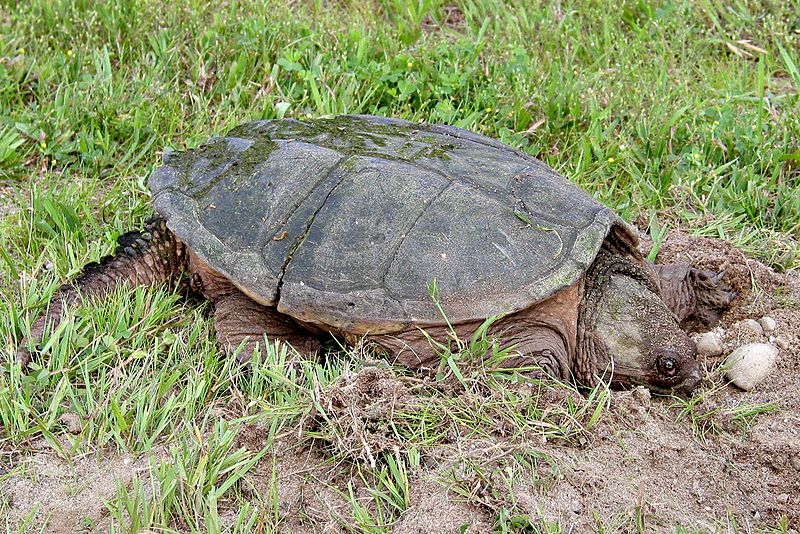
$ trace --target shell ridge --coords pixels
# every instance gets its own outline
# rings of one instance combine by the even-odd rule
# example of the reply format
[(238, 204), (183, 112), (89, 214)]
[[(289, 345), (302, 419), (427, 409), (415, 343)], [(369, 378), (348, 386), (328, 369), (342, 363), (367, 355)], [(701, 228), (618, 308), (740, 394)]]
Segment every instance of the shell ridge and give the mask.
[[(305, 201), (309, 199), (320, 185), (330, 178), (330, 177), (342, 164), (347, 159), (352, 158), (352, 156), (346, 155), (343, 154), (329, 170), (318, 180), (314, 183), (313, 187), (309, 188), (308, 192), (302, 196), (299, 200), (283, 218), (278, 228), (284, 228), (301, 207)], [(282, 142), (286, 140), (278, 140)]]
[[(275, 303), (280, 303), (281, 299), (281, 292), (284, 282), (284, 278), (293, 257), (302, 246), (308, 235), (316, 217), (323, 208), (333, 193), (342, 183), (348, 175), (344, 172), (341, 175), (325, 196), (320, 204), (308, 219), (305, 229), (302, 234), (297, 236), (289, 249), (285, 260), (278, 275)], [(344, 162), (352, 158), (352, 156), (342, 156), (328, 171), (322, 181), (318, 182), (314, 189), (321, 183), (335, 174), (341, 167)], [(262, 262), (266, 263), (265, 259), (262, 251)]]
[[(463, 176), (454, 177), (438, 169), (423, 164), (418, 161), (399, 160), (410, 165), (436, 174), (448, 180), (470, 188), (485, 197), (498, 203), (502, 206), (516, 208), (508, 205), (508, 197), (492, 191), (475, 181)], [(556, 219), (544, 213), (539, 213), (535, 214), (536, 219), (544, 220), (554, 226), (564, 226), (558, 223)], [(515, 201), (521, 201), (513, 190), (506, 187), (505, 191), (511, 194)], [(513, 176), (518, 176), (525, 170), (521, 170)], [(533, 216), (530, 211), (526, 209), (526, 213)]]
[(391, 252), (389, 260), (386, 265), (383, 273), (381, 277), (381, 286), (385, 291), (388, 296), (395, 300), (396, 299), (390, 292), (386, 284), (386, 278), (388, 274), (395, 262), (399, 251), (408, 236), (419, 221), (435, 202), (445, 191), (451, 187), (452, 182), (448, 181), (440, 189), (430, 200), (417, 215), (410, 224), (403, 231), (403, 233)]

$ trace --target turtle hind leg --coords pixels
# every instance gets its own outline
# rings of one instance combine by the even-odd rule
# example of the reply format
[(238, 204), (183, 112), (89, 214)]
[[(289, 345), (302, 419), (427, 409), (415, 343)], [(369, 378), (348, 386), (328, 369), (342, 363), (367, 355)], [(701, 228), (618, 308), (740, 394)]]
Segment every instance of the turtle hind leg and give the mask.
[(718, 323), (720, 317), (729, 307), (738, 294), (728, 283), (723, 280), (724, 273), (697, 269), (685, 263), (659, 265), (647, 264), (658, 283), (663, 301), (676, 316), (682, 329), (689, 331), (712, 327)]
[(263, 346), (265, 334), (269, 340), (278, 339), (288, 343), (300, 353), (305, 355), (317, 352), (321, 349), (321, 342), (315, 334), (304, 329), (289, 317), (278, 312), (273, 308), (261, 305), (235, 288), (231, 287), (231, 292), (214, 299), (215, 308), (214, 319), (217, 341), (221, 349), (228, 354), (233, 354), (241, 344), (245, 343), (242, 351), (238, 353), (238, 358), (241, 363), (248, 362), (257, 346)]
[(53, 295), (45, 311), (38, 315), (31, 326), (30, 334), (23, 340), (16, 352), (18, 360), (26, 367), (31, 357), (29, 345), (40, 343), (47, 324), (57, 324), (65, 310), (78, 304), (83, 298), (103, 296), (119, 285), (134, 286), (138, 285), (151, 286), (163, 284), (170, 286), (176, 286), (187, 266), (186, 251), (183, 245), (167, 228), (164, 220), (158, 216), (147, 221), (144, 230), (129, 232), (119, 237), (115, 253), (85, 266), (79, 274), (70, 282), (61, 286)]

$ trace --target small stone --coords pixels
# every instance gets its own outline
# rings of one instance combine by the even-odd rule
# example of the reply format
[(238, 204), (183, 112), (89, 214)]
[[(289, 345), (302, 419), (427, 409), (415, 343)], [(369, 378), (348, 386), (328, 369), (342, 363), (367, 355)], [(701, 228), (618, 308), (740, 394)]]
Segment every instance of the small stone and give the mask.
[(768, 333), (773, 331), (777, 328), (777, 324), (776, 320), (769, 316), (765, 316), (758, 320), (759, 325), (762, 327), (763, 331)]
[(789, 341), (785, 338), (781, 336), (777, 336), (775, 339), (775, 345), (781, 349), (785, 350), (789, 348)]
[(777, 496), (777, 501), (780, 503), (784, 504), (788, 503), (789, 499), (789, 494), (785, 493), (782, 493)]
[(648, 403), (651, 399), (651, 393), (649, 389), (643, 386), (637, 386), (633, 391), (633, 396), (639, 401), (643, 403)]
[(692, 488), (691, 492), (697, 497), (697, 502), (702, 503), (704, 496), (704, 492), (701, 485), (699, 480), (694, 480), (692, 484)]
[(796, 471), (800, 471), (800, 455), (793, 455), (790, 460), (790, 462), (792, 466)]
[(573, 500), (571, 504), (572, 511), (577, 514), (580, 514), (583, 510), (583, 505), (580, 501), (576, 500)]
[(777, 359), (778, 351), (774, 346), (764, 343), (751, 343), (739, 347), (728, 356), (725, 363), (727, 369), (725, 376), (738, 387), (746, 391), (750, 390), (764, 380), (773, 368)]
[(80, 434), (83, 426), (80, 417), (77, 415), (72, 413), (66, 412), (60, 416), (59, 421), (66, 427), (67, 431), (73, 434)]
[(723, 351), (723, 346), (722, 337), (719, 333), (711, 331), (713, 332), (707, 332), (699, 336), (696, 340), (697, 351), (700, 356), (719, 356)]
[(753, 319), (748, 319), (741, 322), (741, 325), (748, 330), (758, 335), (762, 335), (764, 331), (760, 323)]

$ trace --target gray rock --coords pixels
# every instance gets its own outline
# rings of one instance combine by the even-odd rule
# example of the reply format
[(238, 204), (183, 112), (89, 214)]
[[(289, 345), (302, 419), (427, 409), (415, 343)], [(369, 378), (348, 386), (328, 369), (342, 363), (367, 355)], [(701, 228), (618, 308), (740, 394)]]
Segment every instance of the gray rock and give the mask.
[(725, 376), (738, 387), (746, 391), (751, 390), (766, 378), (774, 367), (778, 356), (778, 349), (770, 344), (762, 343), (751, 343), (739, 347), (728, 356), (725, 363), (727, 370)]
[(711, 331), (700, 335), (696, 340), (697, 350), (698, 354), (702, 356), (719, 356), (723, 351), (723, 345), (722, 336), (717, 331)]
[(790, 462), (792, 466), (795, 470), (800, 471), (800, 455), (793, 455), (790, 460)]
[(760, 323), (753, 319), (747, 319), (740, 323), (743, 327), (752, 332), (758, 335), (763, 335), (764, 331)]
[(775, 344), (776, 344), (778, 348), (785, 350), (789, 348), (789, 341), (785, 338), (781, 336), (777, 336), (775, 339)]
[(777, 324), (776, 320), (769, 316), (765, 316), (758, 320), (758, 321), (764, 332), (768, 333), (773, 331), (777, 328)]

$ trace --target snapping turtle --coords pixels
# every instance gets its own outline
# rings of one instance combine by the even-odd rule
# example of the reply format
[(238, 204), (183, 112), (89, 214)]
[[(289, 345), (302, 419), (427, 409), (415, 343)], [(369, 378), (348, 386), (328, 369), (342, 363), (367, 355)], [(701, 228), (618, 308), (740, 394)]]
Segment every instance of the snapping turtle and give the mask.
[[(240, 358), (246, 360), (264, 336), (286, 340), (301, 352), (314, 352), (331, 333), (351, 343), (364, 337), (401, 363), (413, 367), (436, 366), (438, 359), (422, 329), (435, 339), (446, 339), (451, 324), (457, 334), (469, 336), (486, 318), (503, 314), (491, 330), (516, 356), (504, 364), (535, 368), (537, 372), (592, 387), (604, 375), (617, 385), (642, 384), (661, 392), (690, 392), (701, 380), (693, 343), (681, 328), (697, 323), (712, 324), (735, 296), (718, 273), (700, 271), (688, 265), (652, 265), (641, 258), (634, 231), (610, 210), (538, 160), (487, 137), (452, 127), (368, 116), (343, 116), (313, 121), (281, 120), (246, 123), (194, 150), (169, 154), (148, 180), (157, 214), (143, 230), (121, 235), (116, 253), (86, 267), (72, 283), (61, 287), (31, 329), (30, 339), (40, 341), (46, 324), (85, 294), (101, 294), (118, 284), (187, 284), (215, 304), (214, 322), (219, 343), (230, 352), (245, 342)], [(428, 293), (432, 280), (439, 288), (436, 303)], [(26, 340), (18, 355), (29, 358)]]

